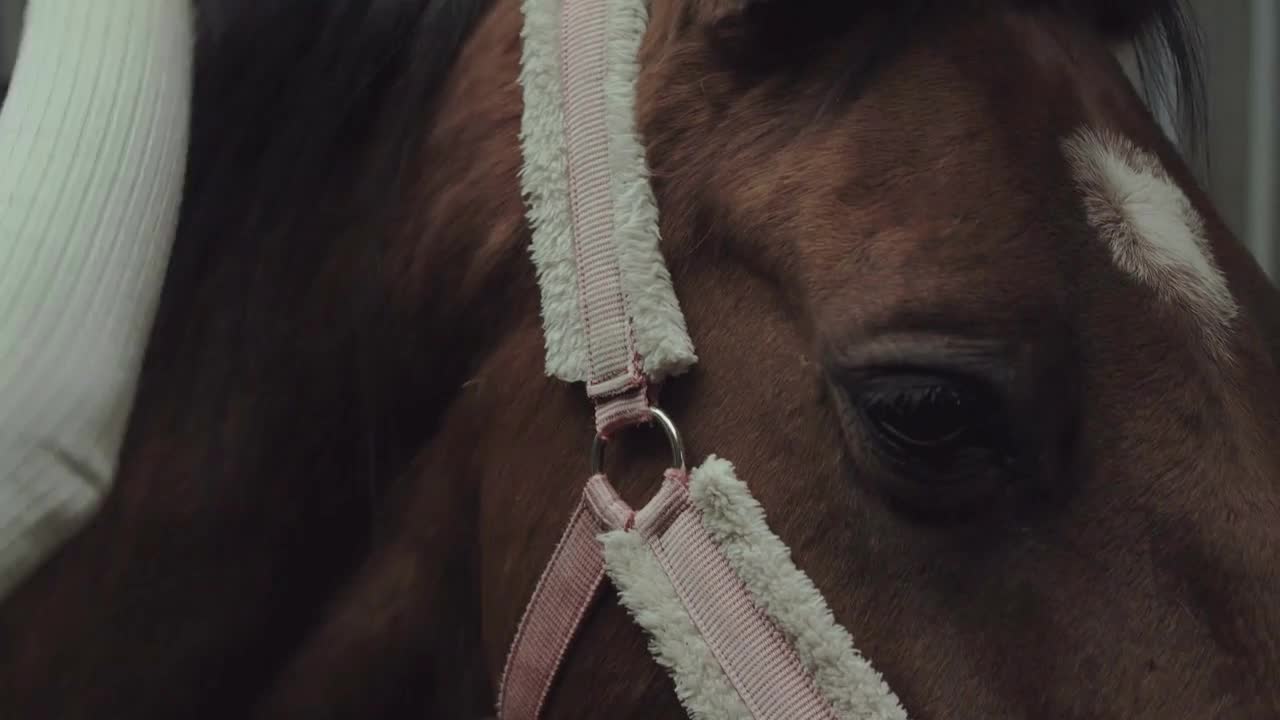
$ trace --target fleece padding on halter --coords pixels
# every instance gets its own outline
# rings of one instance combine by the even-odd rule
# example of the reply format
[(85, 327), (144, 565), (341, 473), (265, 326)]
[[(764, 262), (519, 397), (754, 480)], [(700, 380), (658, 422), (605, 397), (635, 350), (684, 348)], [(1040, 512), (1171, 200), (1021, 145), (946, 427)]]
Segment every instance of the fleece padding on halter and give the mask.
[(680, 473), (670, 473), (658, 496), (637, 515), (632, 527), (602, 534), (606, 567), (624, 605), (651, 637), (650, 651), (672, 676), (678, 696), (693, 719), (786, 718), (857, 720), (906, 720), (904, 709), (880, 675), (854, 647), (849, 633), (839, 625), (810, 579), (795, 566), (784, 543), (767, 527), (763, 510), (726, 460), (711, 456), (686, 479)]
[[(647, 3), (628, 0), (562, 4), (561, 0), (525, 0), (521, 81), (525, 93), (521, 137), (524, 160), (521, 181), (532, 231), (531, 253), (540, 285), (547, 374), (569, 382), (587, 382), (591, 396), (610, 394), (640, 373), (653, 383), (682, 372), (697, 361), (659, 244), (658, 216), (643, 149), (634, 126), (634, 90), (638, 67), (636, 57), (648, 20)], [(571, 26), (572, 43), (561, 45), (562, 27)]]

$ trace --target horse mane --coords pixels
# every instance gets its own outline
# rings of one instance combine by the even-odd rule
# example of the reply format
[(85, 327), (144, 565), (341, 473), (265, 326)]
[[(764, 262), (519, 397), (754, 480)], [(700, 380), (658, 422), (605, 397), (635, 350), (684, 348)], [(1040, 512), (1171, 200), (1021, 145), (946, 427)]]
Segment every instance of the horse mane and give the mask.
[[(1016, 0), (1012, 3), (1004, 3), (1027, 9), (1049, 9), (1068, 19), (1078, 20), (1098, 29), (1107, 40), (1131, 46), (1140, 93), (1152, 110), (1169, 118), (1189, 160), (1208, 159), (1205, 145), (1207, 100), (1202, 52), (1203, 41), (1194, 13), (1185, 0)], [(761, 53), (774, 37), (793, 46), (795, 36), (814, 36), (835, 31), (869, 13), (878, 13), (877, 33), (849, 55), (857, 59), (848, 66), (837, 91), (844, 99), (857, 95), (857, 87), (888, 59), (912, 41), (934, 11), (959, 5), (948, 0), (866, 0), (854, 3), (835, 3), (796, 13), (790, 4), (764, 1), (747, 5), (747, 12), (765, 16), (746, 23), (729, 23), (728, 36), (742, 35), (744, 24), (761, 29), (755, 35), (740, 43), (743, 63), (768, 63), (760, 57), (786, 55), (787, 49)], [(978, 0), (969, 7), (982, 8), (991, 4), (988, 0)], [(798, 23), (804, 27), (798, 33), (794, 26)]]
[(296, 239), (314, 257), (345, 232), (369, 230), (360, 224), (387, 210), (388, 188), (397, 186), (432, 114), (433, 97), (472, 28), (491, 4), (491, 0), (335, 0), (319, 3), (302, 0), (197, 0), (196, 71), (186, 189), (173, 261), (174, 286), (201, 267), (209, 252), (245, 243), (261, 248), (285, 242), (277, 237), (297, 230), (318, 207), (344, 221), (318, 235), (310, 233)]
[(1148, 104), (1163, 109), (1175, 120), (1183, 145), (1182, 150), (1191, 161), (1200, 156), (1207, 163), (1209, 159), (1205, 138), (1207, 131), (1207, 98), (1202, 36), (1190, 7), (1179, 0), (1168, 0), (1161, 3), (1150, 22), (1138, 33), (1134, 44), (1136, 65), (1140, 80), (1146, 91)]
[[(427, 171), (415, 160), (435, 110), (434, 101), (462, 43), (491, 3), (485, 0), (196, 0), (195, 78), (187, 168), (179, 223), (121, 457), (119, 480), (94, 522), (120, 528), (153, 563), (123, 594), (146, 593), (154, 603), (218, 617), (163, 652), (228, 653), (222, 694), (226, 704), (265, 693), (275, 670), (318, 621), (328, 599), (365, 558), (381, 525), (382, 494), (392, 491), (437, 420), (460, 372), (429, 345), (432, 327), (387, 299), (386, 257), (404, 238), (415, 176)], [(98, 561), (95, 547), (75, 545), (57, 571), (64, 574)], [(79, 659), (86, 664), (109, 648), (113, 622)], [(150, 616), (151, 627), (183, 627), (179, 616)], [(195, 580), (184, 574), (191, 568), (217, 568)], [(255, 635), (247, 647), (238, 633)]]
[(1080, 17), (1099, 29), (1110, 40), (1131, 43), (1141, 92), (1149, 106), (1171, 118), (1188, 154), (1200, 151), (1205, 130), (1206, 102), (1204, 68), (1202, 58), (1203, 41), (1193, 12), (1186, 0), (1025, 0), (1033, 4), (1049, 5), (1070, 16)]
[[(391, 400), (419, 389), (391, 386), (403, 378), (385, 376), (387, 358), (404, 353), (405, 338), (425, 331), (388, 312), (376, 266), (393, 242), (403, 237), (409, 184), (421, 170), (413, 163), (433, 117), (435, 97), (461, 46), (493, 2), (486, 0), (198, 0), (193, 108), (184, 194), (177, 232), (135, 406), (135, 417), (162, 417), (195, 433), (210, 433), (208, 425), (226, 417), (228, 395), (307, 385), (324, 390), (297, 410), (340, 414), (345, 443), (364, 447), (368, 475), (385, 476), (384, 449), (422, 441), (423, 406), (403, 412), (410, 421), (372, 426)], [(299, 427), (258, 455), (289, 454), (279, 443), (320, 444)], [(289, 400), (278, 398), (276, 412), (286, 413)], [(335, 388), (338, 380), (356, 387)]]

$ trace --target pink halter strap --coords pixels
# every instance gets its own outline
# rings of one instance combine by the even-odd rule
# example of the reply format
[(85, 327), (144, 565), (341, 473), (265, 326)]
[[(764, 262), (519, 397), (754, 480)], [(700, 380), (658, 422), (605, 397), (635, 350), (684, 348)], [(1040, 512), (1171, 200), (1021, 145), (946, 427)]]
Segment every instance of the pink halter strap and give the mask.
[(578, 302), (587, 348), (588, 367), (587, 394), (596, 404), (596, 425), (600, 433), (621, 425), (648, 420), (649, 401), (642, 357), (635, 346), (634, 319), (629, 315), (615, 234), (615, 213), (610, 161), (605, 82), (608, 40), (608, 3), (566, 0), (561, 7), (561, 58), (564, 125), (571, 211), (574, 258), (577, 269)]
[[(586, 346), (586, 394), (595, 403), (598, 434), (650, 419), (649, 385), (635, 341), (634, 319), (629, 313), (617, 243), (605, 81), (608, 60), (609, 10), (606, 0), (562, 0), (557, 19), (560, 44), (559, 73), (563, 135), (578, 313)], [(560, 665), (605, 576), (604, 560), (596, 535), (607, 530), (630, 527), (635, 515), (615, 494), (602, 492), (603, 476), (592, 477), (529, 601), (508, 655), (499, 691), (498, 716), (502, 720), (538, 718)], [(556, 4), (525, 1), (526, 23)]]
[(605, 575), (604, 561), (595, 536), (607, 528), (599, 523), (599, 516), (587, 510), (587, 500), (585, 494), (572, 515), (569, 523), (543, 573), (527, 606), (508, 655), (498, 698), (498, 719), (503, 720), (521, 720), (539, 717), (557, 672), (586, 613), (595, 599)]
[[(584, 383), (595, 408), (597, 436), (591, 477), (527, 605), (506, 659), (497, 705), (499, 720), (534, 720), (543, 712), (559, 669), (606, 576), (611, 577), (633, 613), (639, 596), (661, 588), (661, 599), (682, 624), (678, 630), (635, 615), (653, 637), (687, 632), (667, 646), (696, 642), (699, 652), (684, 657), (662, 656), (678, 685), (689, 676), (704, 678), (714, 697), (703, 702), (686, 685), (680, 699), (695, 717), (905, 720), (893, 702), (880, 701), (879, 677), (866, 666), (871, 702), (843, 697), (833, 702), (833, 688), (864, 670), (846, 635), (839, 635), (820, 596), (786, 558), (750, 575), (758, 589), (749, 589), (734, 565), (752, 554), (726, 556), (723, 544), (746, 535), (706, 522), (707, 505), (694, 502), (678, 433), (668, 417), (652, 405), (652, 382), (681, 371), (696, 361), (658, 246), (656, 207), (648, 183), (643, 150), (633, 132), (635, 57), (648, 16), (645, 0), (523, 0), (525, 23), (521, 81), (526, 92), (522, 136), (525, 164), (521, 179), (529, 200), (550, 375)], [(659, 420), (672, 444), (674, 461), (654, 499), (637, 512), (621, 500), (601, 470), (603, 444), (610, 433), (650, 420)], [(779, 628), (778, 613), (799, 605), (775, 600), (766, 613), (754, 598), (779, 567), (792, 574), (773, 584), (814, 595), (805, 618), (786, 620), (786, 636)], [(824, 662), (837, 670), (815, 676), (811, 668)], [(716, 471), (704, 465), (693, 476), (711, 479)], [(804, 634), (804, 661), (792, 645)], [(728, 462), (707, 460), (724, 474)], [(630, 562), (635, 573), (614, 566)], [(861, 704), (875, 712), (849, 711)]]
[(688, 494), (688, 475), (682, 470), (669, 470), (658, 494), (639, 512), (633, 511), (616, 493), (603, 474), (593, 476), (529, 602), (508, 656), (498, 703), (499, 720), (522, 720), (540, 717), (557, 672), (604, 578), (604, 563), (596, 533), (607, 530), (624, 530), (638, 534), (654, 553), (703, 639), (753, 718), (770, 719), (839, 720), (837, 716), (780, 632), (753, 604), (749, 594), (699, 520)]

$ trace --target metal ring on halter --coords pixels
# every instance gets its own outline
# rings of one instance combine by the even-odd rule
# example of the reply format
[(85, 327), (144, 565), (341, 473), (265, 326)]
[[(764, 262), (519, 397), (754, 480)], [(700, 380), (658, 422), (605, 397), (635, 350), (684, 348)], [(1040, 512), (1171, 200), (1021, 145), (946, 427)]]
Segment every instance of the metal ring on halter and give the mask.
[[(672, 454), (672, 467), (681, 470), (686, 470), (683, 441), (676, 426), (670, 417), (657, 407), (650, 407), (648, 411), (650, 415), (662, 429), (667, 438)], [(598, 433), (594, 436), (591, 452), (591, 475), (603, 473), (604, 451), (609, 439)]]

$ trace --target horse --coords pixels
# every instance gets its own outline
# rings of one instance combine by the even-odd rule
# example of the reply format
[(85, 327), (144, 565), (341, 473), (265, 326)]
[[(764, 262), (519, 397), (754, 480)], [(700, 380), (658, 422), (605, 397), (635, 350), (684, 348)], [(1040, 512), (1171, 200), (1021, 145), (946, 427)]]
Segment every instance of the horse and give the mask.
[[(858, 0), (651, 0), (634, 106), (660, 214), (662, 249), (701, 361), (662, 389), (662, 406), (679, 424), (694, 460), (712, 451), (732, 459), (793, 556), (914, 718), (1263, 718), (1280, 713), (1280, 293), (1230, 231), (1115, 57), (1129, 43), (1173, 58), (1175, 81), (1195, 90), (1195, 35), (1178, 4), (1164, 0)], [(504, 657), (524, 607), (586, 478), (593, 420), (577, 389), (544, 376), (537, 286), (521, 189), (520, 5), (514, 0), (200, 0), (190, 157), (177, 238), (112, 493), (89, 523), (0, 606), (0, 707), (5, 717), (479, 718), (491, 713)], [(607, 591), (573, 643), (549, 700), (547, 717), (682, 718), (678, 697), (614, 594)], [(668, 457), (660, 437), (637, 430), (610, 444), (610, 478), (637, 505), (652, 493)]]

